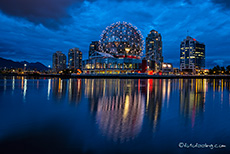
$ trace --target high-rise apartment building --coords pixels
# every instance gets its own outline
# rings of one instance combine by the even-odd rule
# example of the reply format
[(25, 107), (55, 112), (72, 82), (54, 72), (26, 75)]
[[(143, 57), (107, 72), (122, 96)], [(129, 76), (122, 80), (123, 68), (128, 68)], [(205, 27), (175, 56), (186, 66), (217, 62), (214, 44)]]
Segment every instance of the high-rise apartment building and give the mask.
[(150, 70), (154, 70), (157, 71), (161, 70), (163, 60), (162, 51), (162, 38), (161, 34), (154, 30), (150, 31), (150, 32), (146, 38), (146, 59), (148, 63), (148, 67)]
[(57, 52), (53, 54), (53, 70), (54, 72), (58, 72), (63, 70), (66, 69), (66, 58), (65, 53), (64, 55), (61, 51), (57, 51)]
[(99, 51), (99, 41), (92, 41), (89, 48), (89, 58), (95, 51)]
[(82, 69), (82, 52), (77, 48), (71, 48), (73, 49), (69, 49), (68, 56), (68, 65), (69, 69), (75, 69), (73, 70), (78, 69)]
[(200, 43), (195, 39), (189, 36), (187, 36), (187, 38), (182, 41), (180, 47), (180, 71), (188, 72), (192, 72), (194, 73), (197, 71), (195, 70), (200, 70), (205, 68), (205, 45), (204, 43)]

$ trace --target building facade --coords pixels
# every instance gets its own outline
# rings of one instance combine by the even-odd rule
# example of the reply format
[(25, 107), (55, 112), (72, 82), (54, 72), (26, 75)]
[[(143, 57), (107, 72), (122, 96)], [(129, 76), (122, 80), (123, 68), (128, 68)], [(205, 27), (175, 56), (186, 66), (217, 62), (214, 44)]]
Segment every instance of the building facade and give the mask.
[(167, 74), (173, 74), (174, 69), (173, 71), (173, 65), (170, 63), (162, 63), (162, 73)]
[(99, 41), (92, 41), (89, 47), (89, 58), (95, 51), (99, 51), (99, 44), (100, 46)]
[(187, 38), (182, 41), (180, 47), (180, 71), (187, 72), (195, 73), (200, 70), (205, 68), (205, 45), (204, 43), (200, 43), (195, 39), (189, 36), (187, 36)]
[(81, 71), (82, 67), (82, 52), (77, 48), (71, 48), (73, 49), (69, 49), (68, 56), (68, 68), (70, 69), (74, 69), (72, 70), (80, 69)]
[(63, 70), (66, 69), (66, 58), (65, 53), (64, 55), (61, 51), (57, 51), (57, 52), (53, 54), (53, 70), (54, 72), (58, 72)]
[(123, 74), (139, 72), (140, 68), (141, 70), (141, 65), (142, 61), (141, 59), (127, 58), (117, 58), (107, 53), (103, 52), (94, 52), (94, 54), (88, 59), (83, 61), (83, 72), (87, 74)]
[(153, 30), (152, 29), (146, 38), (146, 59), (148, 63), (148, 69), (153, 70), (157, 72), (162, 69), (163, 56), (162, 55), (162, 38), (161, 34), (156, 31), (157, 30)]

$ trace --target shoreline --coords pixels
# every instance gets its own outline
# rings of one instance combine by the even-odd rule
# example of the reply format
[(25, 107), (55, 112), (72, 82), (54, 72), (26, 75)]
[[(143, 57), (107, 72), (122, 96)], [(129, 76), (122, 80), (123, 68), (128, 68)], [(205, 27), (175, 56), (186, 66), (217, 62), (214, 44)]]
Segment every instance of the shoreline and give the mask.
[(61, 75), (55, 74), (57, 75), (52, 74), (32, 75), (25, 75), (19, 74), (21, 75), (15, 74), (0, 74), (0, 77), (11, 76), (15, 76), (34, 77), (38, 77), (57, 78), (61, 78), (65, 79), (74, 78), (98, 78), (117, 79), (230, 79), (230, 75), (192, 75), (141, 75), (137, 74), (133, 75), (120, 74), (114, 75), (116, 74), (90, 74), (72, 75)]

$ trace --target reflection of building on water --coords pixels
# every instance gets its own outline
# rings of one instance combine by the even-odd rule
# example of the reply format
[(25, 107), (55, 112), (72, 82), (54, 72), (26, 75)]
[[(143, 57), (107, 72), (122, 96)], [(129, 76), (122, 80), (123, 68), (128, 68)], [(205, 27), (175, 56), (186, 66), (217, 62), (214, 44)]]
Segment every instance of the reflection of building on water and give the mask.
[(55, 79), (54, 79), (52, 83), (52, 91), (55, 98), (60, 99), (61, 99), (65, 96), (67, 87), (67, 81), (65, 80), (63, 80), (59, 78)]
[(27, 88), (27, 79), (23, 77), (22, 76), (21, 83), (21, 88), (23, 91), (23, 101), (26, 102), (26, 98)]
[(122, 95), (127, 93), (132, 94), (136, 92), (137, 90), (136, 85), (137, 87), (138, 81), (134, 80), (121, 80), (113, 79), (115, 80), (107, 79), (85, 79), (85, 96), (89, 98), (90, 100), (90, 110), (93, 111), (97, 111), (97, 105), (99, 98), (106, 96), (113, 96)]
[[(219, 79), (210, 79), (209, 84), (208, 84), (210, 91), (212, 88), (213, 94), (213, 100), (215, 100), (219, 98), (220, 96), (220, 103), (223, 104), (224, 102), (224, 91), (228, 91), (229, 92), (230, 90), (230, 84), (229, 80)], [(230, 93), (227, 94), (229, 94), (229, 106), (230, 104)]]
[(76, 103), (80, 102), (82, 93), (82, 79), (69, 79), (68, 84), (68, 96), (69, 102), (76, 102)]
[(195, 123), (196, 117), (201, 116), (202, 116), (205, 109), (205, 100), (207, 83), (206, 79), (180, 79), (180, 114), (184, 115), (184, 116), (186, 119), (187, 120), (191, 119), (192, 128), (193, 127)]
[[(162, 103), (162, 80), (161, 79), (159, 80), (148, 79), (147, 82), (146, 105), (146, 109), (150, 124), (153, 126), (153, 131), (157, 131), (156, 130), (159, 125), (159, 122), (161, 113)], [(166, 86), (165, 84), (165, 87), (163, 87), (164, 89)]]
[[(82, 79), (71, 79), (67, 80), (58, 78), (59, 79), (56, 79), (52, 80), (52, 91), (55, 98), (59, 99), (63, 99), (65, 96), (68, 89), (68, 99), (70, 103), (76, 103), (80, 102), (82, 93)], [(49, 84), (49, 82), (47, 83)], [(49, 87), (49, 85), (47, 86)], [(49, 88), (48, 89), (49, 92)], [(48, 94), (49, 96), (49, 93)]]
[(104, 79), (92, 80), (88, 80), (86, 79), (85, 83), (88, 88), (84, 91), (89, 98), (90, 102), (90, 108), (92, 112), (96, 112), (95, 114), (97, 123), (102, 133), (110, 139), (120, 142), (124, 142), (132, 139), (136, 137), (140, 133), (143, 121), (145, 105), (145, 101), (144, 96), (138, 93), (137, 80), (108, 80)]
[(139, 95), (135, 94), (134, 96), (127, 95), (108, 97), (104, 97), (99, 99), (96, 117), (97, 122), (99, 125), (100, 130), (102, 130), (103, 134), (106, 135), (116, 141), (122, 141), (120, 142), (127, 141), (131, 139), (132, 139), (140, 133), (142, 125), (144, 113), (144, 98)]

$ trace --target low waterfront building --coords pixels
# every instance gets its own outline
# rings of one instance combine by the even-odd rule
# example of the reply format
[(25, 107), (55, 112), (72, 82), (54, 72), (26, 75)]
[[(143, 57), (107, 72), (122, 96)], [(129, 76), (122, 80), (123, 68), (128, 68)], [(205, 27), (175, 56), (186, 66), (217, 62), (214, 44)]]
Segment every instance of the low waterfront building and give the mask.
[(103, 52), (94, 52), (94, 54), (88, 59), (83, 61), (83, 73), (90, 74), (123, 74), (139, 72), (141, 69), (142, 60), (140, 59), (129, 58), (127, 57), (117, 58), (107, 53)]
[(174, 70), (173, 69), (173, 65), (170, 63), (162, 63), (162, 73), (171, 74), (173, 74)]
[(180, 73), (180, 69), (178, 68), (173, 68), (173, 72), (175, 75), (179, 75)]

